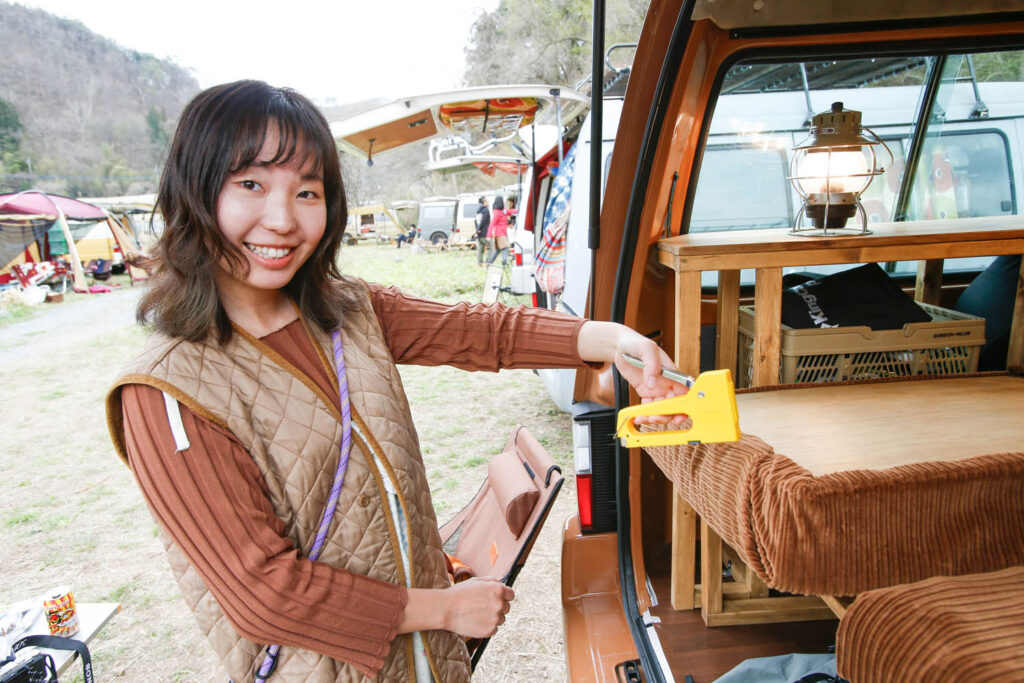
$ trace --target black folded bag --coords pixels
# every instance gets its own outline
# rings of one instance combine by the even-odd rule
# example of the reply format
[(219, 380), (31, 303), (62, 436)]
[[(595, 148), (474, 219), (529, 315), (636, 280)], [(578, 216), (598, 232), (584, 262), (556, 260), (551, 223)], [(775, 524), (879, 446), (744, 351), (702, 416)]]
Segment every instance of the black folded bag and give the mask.
[(874, 330), (899, 329), (908, 323), (931, 322), (931, 316), (900, 288), (898, 284), (874, 262), (811, 280), (782, 291), (782, 324), (794, 329), (857, 326), (867, 326)]

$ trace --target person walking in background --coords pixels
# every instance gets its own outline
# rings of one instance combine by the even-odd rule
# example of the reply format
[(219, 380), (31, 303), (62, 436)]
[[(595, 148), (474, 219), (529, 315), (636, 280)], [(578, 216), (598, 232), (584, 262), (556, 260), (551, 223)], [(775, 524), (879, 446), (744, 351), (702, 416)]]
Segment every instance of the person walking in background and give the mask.
[(493, 264), (500, 252), (502, 259), (502, 266), (507, 265), (510, 244), (507, 236), (508, 224), (508, 215), (505, 209), (504, 201), (502, 196), (497, 196), (494, 201), (488, 233), (493, 242), (487, 264)]
[(518, 211), (515, 196), (510, 196), (507, 201), (506, 213), (507, 215), (509, 227), (514, 229), (517, 224), (517, 219)]
[[(348, 211), (335, 142), (326, 120), (307, 97), (257, 81), (241, 81), (204, 90), (183, 109), (159, 184), (157, 204), (166, 224), (151, 258), (153, 270), (137, 314), (152, 332), (144, 349), (124, 370), (107, 396), (107, 421), (117, 453), (130, 468), (161, 531), (172, 573), (218, 659), (215, 680), (332, 683), (365, 679), (421, 683), (470, 683), (471, 669), (465, 638), (489, 637), (505, 620), (515, 593), (495, 579), (477, 577), (453, 584), (446, 563), (418, 439), (396, 364), (451, 365), (470, 370), (583, 366), (611, 361), (643, 399), (666, 398), (683, 389), (659, 375), (672, 361), (655, 342), (625, 326), (533, 308), (429, 301), (342, 274), (338, 266)], [(642, 371), (624, 362), (624, 354), (639, 356), (647, 365)]]
[(475, 235), (477, 242), (477, 256), (478, 266), (482, 268), (485, 254), (488, 248), (488, 232), (490, 221), (490, 212), (487, 205), (488, 201), (484, 195), (479, 198), (479, 207), (475, 216), (476, 230)]

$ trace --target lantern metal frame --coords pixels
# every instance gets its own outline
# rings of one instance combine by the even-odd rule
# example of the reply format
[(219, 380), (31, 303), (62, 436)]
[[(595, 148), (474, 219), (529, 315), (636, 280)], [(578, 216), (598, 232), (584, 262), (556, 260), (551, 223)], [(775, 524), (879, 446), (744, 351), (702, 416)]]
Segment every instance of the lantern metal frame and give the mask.
[[(879, 144), (889, 156), (888, 167), (893, 164), (894, 158), (891, 151), (884, 141), (870, 129), (861, 125), (861, 112), (844, 109), (842, 102), (835, 102), (830, 111), (813, 116), (810, 136), (794, 147), (789, 179), (803, 202), (789, 234), (815, 236), (854, 235), (870, 234), (868, 223), (860, 198), (875, 177), (885, 172), (887, 166), (880, 166), (876, 148)], [(870, 164), (865, 172), (833, 175), (832, 153), (857, 151), (864, 155), (865, 147), (870, 154)], [(859, 190), (851, 191), (807, 192), (799, 181), (824, 179), (826, 191), (832, 179), (865, 178)], [(825, 175), (800, 175), (799, 170), (800, 164), (811, 152), (828, 154)], [(859, 213), (861, 228), (846, 227), (847, 220)], [(804, 226), (804, 218), (810, 218), (812, 225)]]

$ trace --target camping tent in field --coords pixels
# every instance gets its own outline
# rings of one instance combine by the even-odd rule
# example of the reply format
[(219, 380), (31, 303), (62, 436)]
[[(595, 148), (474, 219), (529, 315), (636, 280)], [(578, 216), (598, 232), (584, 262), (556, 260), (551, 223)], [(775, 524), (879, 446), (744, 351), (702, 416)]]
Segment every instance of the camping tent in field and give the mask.
[[(47, 263), (50, 267), (39, 272), (63, 273), (67, 267), (71, 269), (73, 286), (76, 291), (85, 291), (87, 287), (79, 245), (86, 248), (85, 255), (102, 258), (113, 253), (109, 242), (116, 243), (124, 257), (139, 254), (137, 246), (111, 218), (106, 211), (92, 204), (71, 198), (31, 190), (18, 193), (0, 195), (0, 278), (7, 282), (16, 280), (11, 271), (14, 266)], [(62, 262), (61, 256), (66, 256), (67, 263)], [(100, 252), (91, 252), (96, 247)]]

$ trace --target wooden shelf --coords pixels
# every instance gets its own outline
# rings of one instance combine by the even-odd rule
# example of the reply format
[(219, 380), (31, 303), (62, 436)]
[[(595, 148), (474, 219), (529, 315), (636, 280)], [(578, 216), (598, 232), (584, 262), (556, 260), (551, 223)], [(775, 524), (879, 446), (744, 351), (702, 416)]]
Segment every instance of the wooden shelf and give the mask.
[[(921, 260), (916, 291), (919, 300), (934, 304), (941, 288), (942, 260), (946, 258), (1024, 254), (1024, 216), (991, 217), (873, 224), (869, 235), (817, 237), (791, 235), (784, 229), (705, 232), (672, 237), (659, 241), (659, 262), (675, 271), (675, 362), (684, 373), (696, 376), (700, 370), (700, 308), (702, 271), (719, 271), (717, 298), (716, 368), (729, 368), (735, 377), (738, 326), (739, 270), (755, 268), (755, 319), (752, 387), (779, 383), (781, 328), (782, 268), (786, 267), (890, 261)], [(676, 493), (673, 508), (672, 604), (677, 610), (694, 607), (694, 565), (698, 532), (694, 510)], [(745, 623), (734, 607), (723, 605), (723, 593), (720, 588), (721, 540), (705, 524), (701, 531), (705, 538), (701, 572), (706, 585), (698, 594), (706, 624)], [(1024, 365), (1024, 265), (1017, 288), (1007, 365)], [(749, 617), (756, 622), (765, 620), (761, 603)], [(787, 604), (783, 610), (794, 614), (804, 609)]]

